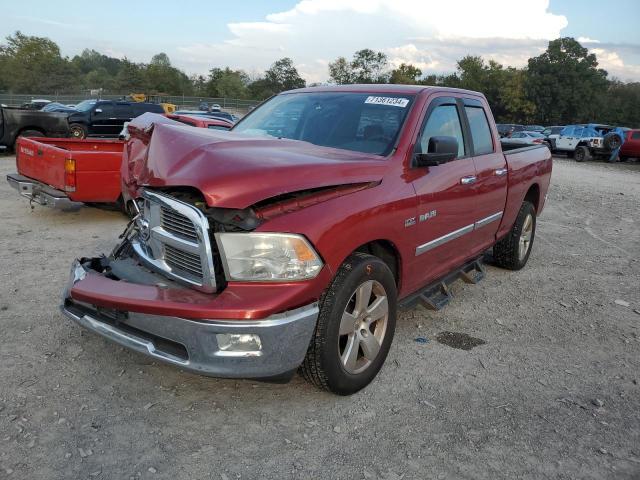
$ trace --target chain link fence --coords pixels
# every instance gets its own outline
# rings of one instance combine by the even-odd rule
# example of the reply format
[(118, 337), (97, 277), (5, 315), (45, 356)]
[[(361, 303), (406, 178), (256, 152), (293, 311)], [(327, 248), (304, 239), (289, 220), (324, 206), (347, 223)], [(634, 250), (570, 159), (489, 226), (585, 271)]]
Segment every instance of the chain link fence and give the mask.
[[(197, 110), (200, 104), (204, 102), (210, 106), (215, 104), (220, 105), (221, 109), (237, 115), (241, 117), (260, 102), (256, 100), (225, 98), (201, 97), (185, 96), (162, 96), (161, 101), (175, 104), (179, 110)], [(36, 99), (44, 99), (60, 103), (66, 105), (74, 105), (84, 100), (91, 99), (116, 100), (124, 100), (129, 94), (111, 95), (101, 94), (103, 95), (76, 94), (20, 94), (0, 93), (0, 104), (8, 106), (17, 107)]]

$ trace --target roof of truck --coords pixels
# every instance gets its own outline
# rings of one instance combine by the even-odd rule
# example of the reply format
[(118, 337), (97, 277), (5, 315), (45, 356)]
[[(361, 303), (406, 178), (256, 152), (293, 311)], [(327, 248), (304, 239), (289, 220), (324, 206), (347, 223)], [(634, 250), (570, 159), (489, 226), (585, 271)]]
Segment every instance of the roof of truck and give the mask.
[(321, 86), (309, 87), (287, 91), (282, 93), (304, 93), (327, 92), (350, 92), (373, 93), (402, 94), (416, 94), (426, 90), (463, 93), (479, 96), (483, 96), (483, 94), (478, 92), (468, 90), (453, 88), (435, 86), (421, 85), (387, 84), (351, 84), (349, 85), (343, 85)]

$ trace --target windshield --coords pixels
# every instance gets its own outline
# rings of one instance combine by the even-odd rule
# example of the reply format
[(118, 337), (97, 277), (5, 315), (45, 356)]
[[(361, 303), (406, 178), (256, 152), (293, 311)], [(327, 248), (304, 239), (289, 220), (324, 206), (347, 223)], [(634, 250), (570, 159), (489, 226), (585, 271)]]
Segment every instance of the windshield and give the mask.
[(88, 111), (96, 104), (96, 100), (85, 100), (75, 105), (75, 109), (79, 111)]
[(380, 155), (390, 154), (413, 100), (413, 95), (376, 95), (365, 93), (341, 92), (319, 92), (286, 94), (276, 96), (253, 111), (232, 129), (233, 131), (250, 135), (261, 135), (305, 141), (317, 145)]

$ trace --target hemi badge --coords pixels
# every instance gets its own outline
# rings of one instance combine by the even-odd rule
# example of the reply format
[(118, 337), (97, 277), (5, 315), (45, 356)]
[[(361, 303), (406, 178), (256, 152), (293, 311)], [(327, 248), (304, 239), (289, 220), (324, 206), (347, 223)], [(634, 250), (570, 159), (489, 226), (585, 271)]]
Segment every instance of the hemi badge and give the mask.
[(416, 223), (416, 219), (415, 217), (411, 217), (411, 218), (405, 220), (405, 227), (409, 227), (415, 225)]

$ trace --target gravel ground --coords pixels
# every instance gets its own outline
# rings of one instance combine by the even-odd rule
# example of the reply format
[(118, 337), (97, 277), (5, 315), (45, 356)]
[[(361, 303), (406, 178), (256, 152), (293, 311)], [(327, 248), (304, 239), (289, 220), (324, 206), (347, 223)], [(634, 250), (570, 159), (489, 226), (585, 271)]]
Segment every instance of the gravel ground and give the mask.
[[(251, 479), (260, 478), (471, 479), (591, 479), (640, 479), (640, 260), (640, 164), (583, 164), (557, 159), (547, 206), (539, 222), (535, 245), (527, 268), (517, 273), (489, 267), (486, 279), (478, 285), (455, 284), (455, 301), (438, 313), (417, 309), (402, 314), (388, 360), (373, 385), (347, 399), (318, 391), (297, 377), (287, 385), (205, 378), (156, 363), (83, 331), (59, 312), (60, 293), (73, 257), (110, 251), (126, 221), (119, 213), (86, 208), (71, 213), (30, 206), (0, 180), (0, 331), (0, 478), (33, 479), (136, 478)], [(445, 331), (465, 333), (487, 342), (467, 351), (440, 344), (435, 337)], [(14, 157), (1, 157), (1, 176), (14, 170)]]

